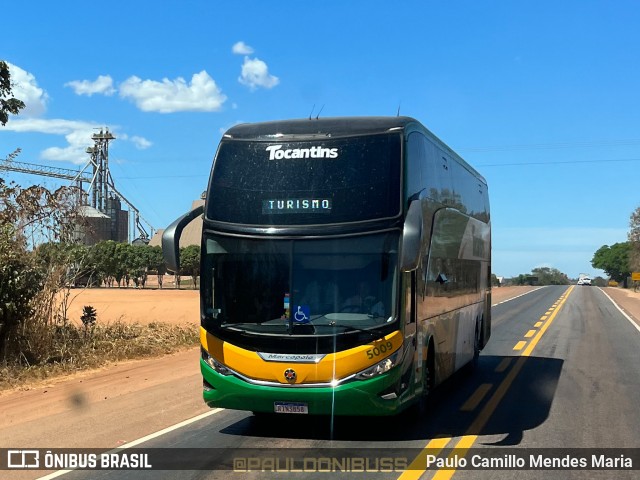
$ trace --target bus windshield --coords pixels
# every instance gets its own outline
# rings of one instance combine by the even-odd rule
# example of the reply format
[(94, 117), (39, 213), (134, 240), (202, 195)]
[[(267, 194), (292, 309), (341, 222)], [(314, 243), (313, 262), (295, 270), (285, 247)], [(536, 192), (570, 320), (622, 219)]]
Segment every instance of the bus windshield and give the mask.
[(400, 133), (390, 133), (340, 138), (320, 138), (316, 140), (272, 141), (223, 140), (217, 153), (212, 172), (206, 216), (208, 220), (239, 224), (276, 226), (330, 224), (396, 217), (401, 211), (400, 193), (402, 153)]
[(206, 248), (204, 268), (210, 270), (211, 285), (202, 285), (206, 310), (221, 328), (237, 330), (256, 335), (337, 335), (371, 330), (391, 324), (396, 319), (397, 259), (399, 235), (396, 231), (348, 238), (278, 240), (241, 238), (210, 234), (205, 235)]

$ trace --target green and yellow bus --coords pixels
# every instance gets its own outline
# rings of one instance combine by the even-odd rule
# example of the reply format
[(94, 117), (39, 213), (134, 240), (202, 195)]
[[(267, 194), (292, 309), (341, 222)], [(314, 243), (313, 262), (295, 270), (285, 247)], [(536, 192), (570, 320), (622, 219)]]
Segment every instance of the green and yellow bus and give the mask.
[(287, 413), (319, 415), (393, 415), (424, 399), (438, 385), (463, 366), (475, 364), (491, 333), (490, 301), (491, 253), (489, 200), (486, 180), (413, 117), (354, 117), (277, 121), (233, 126), (223, 135), (214, 160), (204, 206), (185, 214), (164, 231), (162, 243), (168, 269), (179, 271), (179, 238), (185, 225), (202, 215), (201, 278), (201, 363), (205, 401), (209, 406), (252, 411), (256, 413)]

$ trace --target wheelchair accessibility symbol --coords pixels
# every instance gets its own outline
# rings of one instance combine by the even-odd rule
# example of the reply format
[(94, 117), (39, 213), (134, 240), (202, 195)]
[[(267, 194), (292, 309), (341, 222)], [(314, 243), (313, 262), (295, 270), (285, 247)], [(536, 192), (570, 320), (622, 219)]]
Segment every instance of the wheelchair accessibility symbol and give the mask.
[(298, 323), (310, 323), (310, 306), (306, 305), (298, 305), (296, 311), (293, 316), (294, 321)]

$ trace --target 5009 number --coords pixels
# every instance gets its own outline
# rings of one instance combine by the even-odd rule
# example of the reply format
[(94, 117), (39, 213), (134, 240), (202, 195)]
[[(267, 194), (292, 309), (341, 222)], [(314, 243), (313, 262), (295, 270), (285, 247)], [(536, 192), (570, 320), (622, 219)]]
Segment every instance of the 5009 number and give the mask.
[(370, 359), (381, 355), (388, 352), (391, 352), (393, 347), (392, 343), (389, 341), (379, 345), (373, 348), (366, 351), (367, 357)]

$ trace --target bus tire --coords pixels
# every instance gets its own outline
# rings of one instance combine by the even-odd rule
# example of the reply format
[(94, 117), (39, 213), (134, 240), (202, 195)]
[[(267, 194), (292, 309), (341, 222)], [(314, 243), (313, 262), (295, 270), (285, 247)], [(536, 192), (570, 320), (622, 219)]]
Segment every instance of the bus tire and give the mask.
[(467, 364), (467, 370), (471, 373), (477, 369), (479, 361), (479, 356), (481, 348), (482, 342), (482, 331), (483, 323), (482, 319), (477, 319), (475, 324), (474, 341), (474, 352), (472, 360)]
[(418, 406), (420, 415), (424, 416), (428, 414), (433, 403), (435, 384), (435, 375), (434, 352), (432, 341), (430, 339), (428, 346), (426, 359), (423, 370), (423, 389), (420, 397)]

